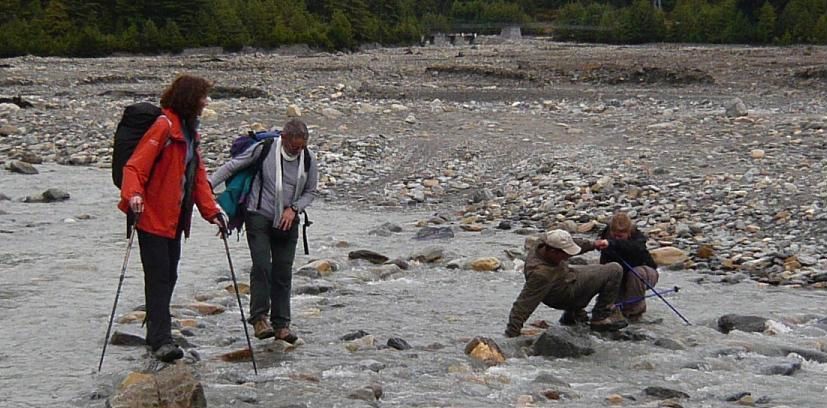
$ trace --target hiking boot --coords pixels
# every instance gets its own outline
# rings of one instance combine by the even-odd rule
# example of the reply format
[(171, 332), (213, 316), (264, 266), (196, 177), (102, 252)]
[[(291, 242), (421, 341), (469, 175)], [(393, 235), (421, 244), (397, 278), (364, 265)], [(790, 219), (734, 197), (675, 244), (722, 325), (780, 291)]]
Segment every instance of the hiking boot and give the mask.
[(291, 332), (288, 328), (280, 328), (277, 335), (275, 340), (279, 340), (284, 341), (294, 346), (298, 340), (299, 340), (297, 336)]
[(261, 316), (254, 324), (254, 334), (256, 338), (261, 339), (266, 339), (274, 336), (275, 333), (268, 320), (266, 316)]
[(183, 350), (173, 343), (168, 343), (161, 346), (153, 352), (153, 355), (159, 360), (166, 363), (170, 363), (183, 357)]
[(583, 308), (578, 310), (566, 310), (559, 319), (559, 323), (564, 326), (573, 326), (582, 323), (586, 323), (590, 320), (587, 313)]
[(590, 324), (591, 329), (597, 331), (616, 331), (629, 326), (627, 321), (620, 311), (616, 309), (607, 314), (603, 314), (593, 313), (593, 317)]

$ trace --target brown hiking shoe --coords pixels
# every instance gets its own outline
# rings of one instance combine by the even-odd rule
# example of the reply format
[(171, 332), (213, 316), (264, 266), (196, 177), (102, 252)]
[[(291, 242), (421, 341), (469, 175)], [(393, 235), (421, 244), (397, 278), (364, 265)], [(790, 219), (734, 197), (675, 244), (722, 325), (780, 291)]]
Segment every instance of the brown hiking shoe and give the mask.
[(591, 329), (597, 331), (614, 331), (619, 330), (628, 326), (628, 322), (627, 321), (620, 311), (615, 309), (607, 315), (604, 313), (602, 314), (593, 312), (593, 317), (590, 323)]
[(564, 326), (572, 326), (583, 323), (588, 323), (589, 319), (587, 312), (583, 309), (577, 310), (566, 310), (559, 319), (559, 323)]
[(266, 316), (262, 315), (254, 324), (255, 337), (259, 339), (266, 339), (275, 336), (275, 333), (268, 320)]

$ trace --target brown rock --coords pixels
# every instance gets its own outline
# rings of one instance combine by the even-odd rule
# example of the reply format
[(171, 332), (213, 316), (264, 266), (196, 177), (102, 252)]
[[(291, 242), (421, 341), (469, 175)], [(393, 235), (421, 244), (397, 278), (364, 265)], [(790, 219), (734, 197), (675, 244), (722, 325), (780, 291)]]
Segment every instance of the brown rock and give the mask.
[(715, 250), (714, 249), (711, 245), (704, 244), (699, 246), (697, 253), (697, 257), (704, 259), (712, 258), (715, 254)]
[(178, 305), (172, 307), (175, 308), (186, 308), (197, 312), (203, 315), (214, 315), (223, 313), (226, 309), (224, 307), (219, 305), (201, 302), (197, 302), (182, 306)]
[(657, 264), (662, 266), (671, 265), (683, 262), (688, 259), (687, 253), (677, 248), (669, 246), (655, 249), (650, 252), (654, 260)]
[(484, 257), (473, 260), (469, 263), (470, 269), (477, 271), (495, 271), (503, 267), (499, 259), (495, 257)]
[(483, 230), (484, 229), (482, 225), (478, 224), (463, 224), (459, 227), (465, 231), (470, 232), (479, 232)]
[(608, 396), (607, 396), (606, 400), (609, 405), (620, 405), (623, 403), (624, 397), (618, 394), (612, 394)]
[(156, 373), (130, 373), (120, 385), (116, 394), (107, 401), (107, 406), (114, 408), (206, 408), (207, 403), (203, 387), (195, 378), (191, 368), (182, 363), (176, 363), (168, 366)]
[(586, 233), (592, 231), (596, 225), (596, 221), (589, 221), (589, 222), (582, 224), (580, 224), (577, 228), (577, 232), (580, 233)]
[(133, 323), (138, 322), (143, 322), (147, 313), (143, 311), (133, 311), (121, 317), (118, 321), (118, 323), (123, 324)]
[[(238, 283), (238, 287), (240, 294), (248, 294), (250, 293), (250, 289), (249, 284), (243, 283)], [(235, 294), (235, 288), (233, 284), (230, 284), (225, 287), (225, 290), (233, 294)]]
[(230, 362), (234, 363), (237, 362), (246, 362), (251, 361), (252, 357), (252, 352), (248, 347), (243, 349), (234, 351), (226, 353), (220, 356), (219, 355), (219, 359), (226, 362)]
[(506, 359), (501, 349), (492, 339), (484, 337), (475, 337), (465, 346), (465, 353), (471, 357), (488, 365), (495, 365), (504, 363)]
[(796, 256), (792, 256), (787, 258), (784, 260), (784, 266), (786, 271), (795, 271), (801, 268), (802, 266), (800, 262)]

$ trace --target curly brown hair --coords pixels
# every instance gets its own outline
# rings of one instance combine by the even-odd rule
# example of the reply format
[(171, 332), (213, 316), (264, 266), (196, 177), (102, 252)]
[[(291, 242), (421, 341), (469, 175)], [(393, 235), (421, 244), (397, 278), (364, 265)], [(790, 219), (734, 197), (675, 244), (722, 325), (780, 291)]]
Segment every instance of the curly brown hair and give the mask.
[(206, 97), (213, 86), (212, 82), (200, 77), (186, 74), (181, 74), (164, 90), (160, 100), (161, 106), (172, 110), (181, 117), (191, 123), (197, 117), (201, 98)]
[(610, 231), (615, 232), (625, 233), (626, 232), (631, 233), (633, 230), (633, 225), (628, 215), (624, 212), (617, 212), (612, 217), (609, 225)]

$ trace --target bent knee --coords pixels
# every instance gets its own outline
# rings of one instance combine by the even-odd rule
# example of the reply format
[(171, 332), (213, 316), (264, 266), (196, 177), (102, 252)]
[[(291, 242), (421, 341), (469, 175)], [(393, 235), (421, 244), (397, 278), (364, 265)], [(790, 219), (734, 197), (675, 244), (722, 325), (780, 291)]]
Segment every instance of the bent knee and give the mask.
[(623, 268), (619, 263), (615, 262), (611, 262), (605, 265), (607, 266), (608, 272), (614, 275), (622, 276), (623, 270)]

